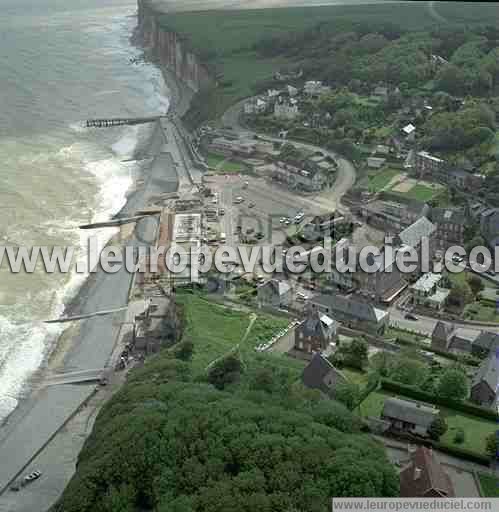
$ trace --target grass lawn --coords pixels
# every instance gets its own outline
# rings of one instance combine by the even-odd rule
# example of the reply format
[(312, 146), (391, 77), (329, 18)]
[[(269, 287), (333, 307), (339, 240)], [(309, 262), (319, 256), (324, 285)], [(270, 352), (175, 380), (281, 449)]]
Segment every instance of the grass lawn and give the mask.
[(392, 168), (389, 168), (370, 174), (368, 178), (369, 180), (369, 189), (376, 192), (386, 187), (390, 182), (393, 178), (400, 174), (400, 171)]
[(478, 473), (478, 477), (481, 485), (484, 497), (499, 497), (499, 479), (492, 475), (482, 473)]
[(433, 188), (429, 186), (417, 183), (406, 192), (402, 192), (397, 190), (390, 190), (390, 193), (403, 197), (413, 199), (424, 202), (434, 199), (445, 192), (445, 188)]
[[(198, 372), (202, 372), (211, 361), (225, 354), (241, 342), (250, 322), (250, 312), (236, 311), (209, 301), (198, 295), (186, 293), (177, 293), (177, 304), (183, 307), (186, 324), (184, 334), (184, 339), (190, 339), (194, 344), (193, 368)], [(245, 358), (251, 357), (255, 353), (254, 348), (257, 344), (270, 339), (272, 335), (288, 325), (288, 319), (258, 312), (258, 316), (250, 332), (241, 349)]]
[(350, 382), (356, 384), (360, 386), (365, 386), (367, 383), (368, 377), (367, 373), (361, 372), (351, 368), (345, 368), (340, 371), (347, 377)]
[(245, 165), (239, 162), (233, 161), (222, 155), (218, 155), (213, 153), (209, 153), (204, 157), (209, 167), (219, 172), (224, 173), (230, 173), (232, 172), (237, 173), (245, 171), (246, 169)]
[(209, 167), (215, 168), (226, 160), (226, 156), (219, 155), (212, 153), (207, 153), (209, 154), (205, 155), (205, 159)]
[[(484, 419), (468, 415), (441, 407), (440, 409), (448, 424), (448, 430), (444, 436), (440, 439), (441, 442), (471, 450), (483, 454), (485, 453), (485, 443), (486, 437), (497, 430), (497, 423), (493, 421), (488, 421)], [(463, 429), (465, 433), (465, 441), (461, 444), (454, 443), (454, 437), (458, 429)]]
[(385, 400), (393, 395), (391, 395), (382, 391), (374, 391), (360, 404), (361, 417), (367, 417), (380, 418), (383, 407)]
[[(453, 446), (457, 446), (483, 454), (485, 449), (485, 440), (487, 436), (497, 430), (497, 423), (437, 406), (448, 423), (448, 431), (439, 441)], [(395, 395), (379, 391), (374, 391), (363, 401), (360, 407), (362, 416), (379, 418), (386, 398)], [(465, 433), (465, 442), (459, 445), (454, 443), (454, 438), (456, 431), (461, 428)]]
[(428, 201), (432, 199), (443, 191), (440, 189), (434, 189), (424, 185), (417, 184), (405, 194), (407, 197), (421, 201)]
[(471, 320), (487, 322), (499, 322), (499, 314), (496, 308), (488, 303), (484, 301), (476, 301), (465, 306), (464, 314), (465, 318)]

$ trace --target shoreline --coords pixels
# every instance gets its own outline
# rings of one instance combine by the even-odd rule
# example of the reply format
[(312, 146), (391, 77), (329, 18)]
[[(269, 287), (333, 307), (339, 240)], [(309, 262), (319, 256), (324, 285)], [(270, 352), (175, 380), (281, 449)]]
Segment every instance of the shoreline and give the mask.
[[(102, 405), (122, 386), (126, 373), (114, 374), (106, 388), (96, 388), (95, 384), (77, 386), (69, 385), (48, 388), (44, 386), (50, 376), (54, 374), (79, 370), (86, 354), (93, 354), (92, 360), (100, 362), (95, 365), (88, 363), (92, 367), (109, 367), (111, 359), (119, 346), (121, 327), (126, 319), (122, 313), (94, 320), (75, 323), (61, 332), (49, 349), (39, 369), (32, 374), (26, 384), (26, 394), (18, 398), (17, 407), (0, 423), (0, 452), (5, 450), (10, 441), (28, 420), (34, 424), (52, 421), (49, 410), (43, 418), (36, 409), (37, 405), (46, 398), (47, 391), (58, 387), (80, 395), (83, 388), (88, 389), (88, 397), (82, 402), (76, 398), (69, 398), (78, 406), (68, 414), (67, 419), (29, 460), (23, 460), (23, 466), (18, 474), (29, 470), (31, 463), (50, 449), (55, 437), (65, 437), (69, 423), (77, 425), (81, 418), (88, 415), (87, 403), (93, 404), (91, 415), (84, 420), (85, 430), (78, 432), (78, 437), (84, 439), (91, 433), (91, 425)], [(156, 122), (146, 143), (134, 150), (134, 158), (144, 158), (144, 152), (152, 160), (141, 167), (126, 195), (126, 204), (111, 217), (116, 218), (147, 206), (152, 197), (160, 194), (177, 191), (182, 179), (174, 165), (160, 166), (157, 161), (167, 141), (160, 122)], [(83, 314), (103, 309), (105, 299), (125, 301), (117, 307), (128, 304), (130, 286), (133, 279), (132, 273), (108, 275), (99, 270), (88, 274), (75, 294), (64, 305), (64, 315)], [(194, 92), (157, 61), (149, 59), (161, 72), (170, 96), (169, 112), (176, 111), (176, 105), (189, 105)], [(74, 471), (74, 464), (84, 442), (79, 446), (75, 446), (71, 451), (72, 468), (68, 468), (63, 485), (58, 487), (57, 498), (64, 489)], [(122, 245), (141, 245), (133, 233), (121, 239)], [(150, 224), (141, 235), (152, 244), (155, 234)], [(21, 495), (11, 495), (10, 510), (18, 510), (18, 499), (26, 495), (26, 491)], [(130, 44), (139, 47), (146, 53), (148, 48), (141, 47), (135, 31), (130, 38)], [(159, 187), (153, 176), (164, 175), (165, 170), (168, 175), (167, 183), (163, 180), (163, 187)], [(9, 498), (2, 489), (4, 482), (0, 481), (0, 510), (5, 497)], [(94, 342), (102, 338), (104, 347), (96, 354)], [(106, 245), (113, 242), (121, 232), (110, 237)], [(118, 289), (104, 284), (119, 285)], [(116, 329), (116, 323), (120, 323), (120, 328)]]

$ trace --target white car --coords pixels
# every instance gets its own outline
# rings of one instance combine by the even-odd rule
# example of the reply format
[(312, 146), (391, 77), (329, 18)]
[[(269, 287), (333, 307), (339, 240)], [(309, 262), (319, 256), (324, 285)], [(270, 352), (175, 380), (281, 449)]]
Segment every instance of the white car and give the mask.
[(296, 299), (299, 301), (303, 301), (303, 302), (308, 300), (309, 298), (308, 296), (303, 293), (299, 292), (296, 295)]
[(280, 222), (281, 224), (285, 222), (286, 220), (286, 218), (285, 217), (281, 217), (280, 220)]

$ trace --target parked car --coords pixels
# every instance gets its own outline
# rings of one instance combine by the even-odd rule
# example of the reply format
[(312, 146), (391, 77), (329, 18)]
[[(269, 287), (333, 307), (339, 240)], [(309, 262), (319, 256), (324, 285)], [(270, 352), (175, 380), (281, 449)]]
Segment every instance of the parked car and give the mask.
[(249, 208), (253, 208), (255, 205), (255, 203), (251, 202), (250, 202), (248, 206)]
[(413, 321), (417, 321), (419, 319), (416, 316), (411, 313), (407, 313), (406, 315), (405, 313), (405, 319)]
[(303, 293), (299, 292), (296, 295), (296, 299), (303, 302), (307, 300), (308, 300), (309, 297)]

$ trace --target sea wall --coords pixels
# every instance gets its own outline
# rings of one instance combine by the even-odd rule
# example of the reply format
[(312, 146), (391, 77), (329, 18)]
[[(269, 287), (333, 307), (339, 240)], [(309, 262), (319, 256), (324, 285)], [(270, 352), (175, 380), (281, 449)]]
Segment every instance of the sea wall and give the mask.
[(187, 49), (185, 43), (178, 34), (169, 30), (160, 23), (160, 17), (167, 21), (167, 13), (158, 11), (154, 6), (154, 2), (150, 0), (138, 0), (138, 18), (137, 37), (143, 46), (149, 48), (153, 55), (159, 62), (183, 81), (194, 91), (198, 92), (204, 87), (209, 86), (212, 82), (209, 72), (200, 62), (194, 53)]

